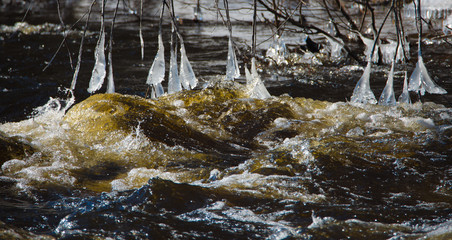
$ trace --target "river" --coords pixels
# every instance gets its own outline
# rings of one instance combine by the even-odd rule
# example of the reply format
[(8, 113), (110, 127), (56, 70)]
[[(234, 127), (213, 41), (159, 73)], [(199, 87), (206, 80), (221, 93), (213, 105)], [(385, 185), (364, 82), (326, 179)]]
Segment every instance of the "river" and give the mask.
[[(228, 47), (228, 32), (209, 4), (203, 4), (203, 22), (193, 22), (193, 3), (177, 2), (176, 9), (188, 56), (199, 82), (195, 89), (150, 99), (146, 77), (157, 50), (159, 4), (147, 1), (142, 23), (145, 55), (141, 58), (138, 18), (132, 13), (137, 4), (119, 12), (114, 34), (113, 62), (116, 94), (104, 94), (106, 86), (93, 95), (86, 91), (92, 71), (99, 24), (98, 15), (94, 14), (87, 33), (80, 72), (75, 90), (68, 90), (73, 76), (68, 50), (75, 67), (84, 22), (67, 32), (68, 48), (63, 47), (47, 69), (43, 71), (63, 39), (63, 30), (60, 25), (55, 2), (38, 1), (22, 22), (26, 6), (8, 6), (2, 2), (0, 21), (0, 214), (0, 239), (364, 239), (451, 239), (452, 235), (452, 88), (451, 74), (452, 47), (440, 38), (428, 37), (424, 40), (423, 58), (432, 79), (449, 92), (444, 95), (427, 94), (421, 97), (411, 94), (414, 103), (391, 106), (350, 103), (350, 96), (365, 67), (351, 60), (329, 61), (322, 52), (308, 61), (276, 66), (262, 59), (271, 44), (272, 31), (265, 23), (258, 25), (258, 71), (272, 97), (264, 99), (251, 98), (245, 86), (244, 65), (249, 63), (249, 48), (251, 39), (250, 10), (248, 1), (231, 1), (233, 29), (242, 76), (233, 82), (224, 80)], [(75, 22), (86, 10), (91, 1), (64, 1), (63, 21), (68, 24)], [(408, 6), (405, 14), (411, 49), (407, 69), (412, 73), (417, 60), (416, 33)], [(390, 66), (383, 64), (373, 67), (371, 86), (377, 97), (383, 91)], [(288, 31), (283, 36), (290, 50), (294, 53), (306, 35)], [(397, 98), (402, 91), (403, 67), (395, 70), (395, 91)], [(169, 48), (170, 22), (165, 20), (163, 32), (165, 47)], [(435, 25), (449, 13), (451, 9), (431, 14)], [(107, 16), (111, 16), (113, 9), (111, 3), (107, 7)], [(313, 40), (323, 44), (322, 37), (312, 36)], [(427, 36), (433, 36), (434, 30), (426, 29)], [(384, 32), (384, 38), (392, 32), (389, 27)], [(381, 19), (385, 8), (377, 10)]]

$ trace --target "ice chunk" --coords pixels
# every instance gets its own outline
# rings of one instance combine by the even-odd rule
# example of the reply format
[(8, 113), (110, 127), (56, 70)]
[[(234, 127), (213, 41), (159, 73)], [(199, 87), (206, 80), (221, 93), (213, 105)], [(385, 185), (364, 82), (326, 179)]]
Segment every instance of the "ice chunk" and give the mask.
[(229, 37), (228, 46), (227, 66), (226, 67), (226, 80), (234, 80), (234, 79), (239, 77), (240, 75), (240, 73), (237, 60), (231, 37)]
[(106, 69), (105, 48), (105, 33), (103, 29), (101, 29), (99, 38), (95, 51), (95, 64), (93, 69), (92, 74), (87, 91), (90, 93), (92, 93), (100, 89), (104, 81), (106, 74)]
[(395, 62), (393, 62), (389, 73), (385, 88), (384, 89), (379, 99), (379, 102), (377, 102), (381, 105), (392, 106), (396, 105), (396, 101), (393, 87), (394, 69)]
[(328, 41), (330, 48), (330, 56), (331, 60), (335, 61), (339, 61), (340, 60), (345, 56), (344, 45), (343, 41), (342, 40), (337, 38), (333, 39), (325, 35)]
[(191, 65), (186, 54), (186, 53), (183, 41), (181, 41), (180, 51), (181, 55), (180, 74), (180, 80), (182, 84), (183, 87), (188, 90), (191, 89), (195, 88), (198, 82), (198, 80), (195, 75), (194, 73)]
[(447, 91), (435, 84), (431, 78), (430, 77), (424, 64), (423, 59), (421, 55), (418, 56), (418, 61), (416, 65), (415, 69), (410, 77), (408, 88), (409, 91), (419, 91), (421, 95), (424, 95), (426, 91), (431, 94), (445, 94), (448, 92)]
[(252, 60), (251, 73), (246, 69), (245, 68), (245, 73), (247, 80), (247, 90), (250, 96), (250, 97), (254, 98), (263, 99), (271, 97), (271, 96), (263, 83), (260, 78), (260, 77), (257, 72), (255, 63), (255, 59), (253, 56)]
[[(114, 81), (113, 74), (112, 58), (112, 54), (111, 51), (109, 51), (108, 56), (108, 62), (109, 67), (107, 79), (108, 80), (107, 89), (106, 93), (114, 93), (115, 91)], [(111, 45), (111, 40), (110, 43)]]
[(412, 104), (411, 103), (411, 101), (408, 90), (407, 77), (407, 72), (405, 71), (404, 81), (403, 86), (403, 90), (401, 95), (399, 96), (398, 101), (400, 103)]
[[(396, 53), (397, 43), (396, 41), (388, 40), (390, 42), (387, 44), (381, 44), (381, 48), (382, 56), (383, 63), (388, 64), (392, 62)], [(399, 44), (397, 51), (396, 62), (403, 61), (404, 61), (403, 45)], [(406, 52), (409, 52), (409, 48), (407, 44), (408, 43), (405, 43), (406, 49), (407, 47)]]
[[(364, 52), (367, 61), (371, 61), (370, 60), (372, 54), (371, 53), (374, 43), (374, 40), (365, 37), (360, 34), (359, 36), (365, 45), (365, 52)], [(377, 42), (372, 58), (372, 62), (377, 63), (379, 59), (378, 50), (379, 52), (379, 45)]]
[(164, 47), (162, 38), (161, 34), (159, 34), (158, 39), (158, 50), (153, 63), (149, 71), (146, 83), (149, 85), (153, 85), (155, 86), (163, 81), (165, 76), (165, 66), (164, 51)]
[(353, 94), (351, 98), (351, 102), (356, 103), (368, 103), (373, 104), (377, 103), (377, 101), (373, 93), (370, 88), (370, 82), (369, 78), (370, 78), (371, 67), (371, 63), (369, 60), (363, 74), (354, 89)]
[(276, 35), (272, 43), (269, 48), (266, 52), (266, 57), (272, 59), (275, 64), (276, 62), (276, 65), (281, 65), (279, 64), (287, 63), (286, 59), (288, 55), (287, 49), (284, 41), (281, 36)]
[(174, 93), (182, 90), (181, 84), (178, 72), (177, 65), (177, 58), (175, 52), (173, 48), (171, 48), (170, 55), (170, 66), (168, 84), (168, 93)]

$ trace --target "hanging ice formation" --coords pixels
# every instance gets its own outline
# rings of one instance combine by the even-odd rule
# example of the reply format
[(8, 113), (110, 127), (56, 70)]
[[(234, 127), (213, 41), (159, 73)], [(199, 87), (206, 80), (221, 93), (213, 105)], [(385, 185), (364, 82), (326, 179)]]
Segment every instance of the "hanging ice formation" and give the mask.
[(245, 72), (247, 84), (247, 90), (250, 96), (250, 97), (254, 98), (263, 99), (271, 97), (271, 95), (270, 94), (261, 80), (259, 75), (258, 74), (256, 68), (255, 59), (253, 56), (252, 60), (251, 73), (249, 72), (247, 68), (245, 68)]
[(409, 91), (413, 91), (420, 92), (421, 95), (425, 95), (425, 91), (432, 94), (446, 94), (447, 91), (435, 84), (430, 77), (423, 61), (421, 48), (422, 38), (422, 28), (421, 13), (421, 9), (420, 0), (418, 0), (417, 3), (417, 9), (416, 7), (417, 12), (416, 16), (418, 24), (418, 61), (416, 65), (415, 69), (410, 77), (408, 88)]
[(170, 66), (168, 84), (168, 92), (169, 94), (177, 92), (182, 90), (177, 67), (177, 58), (175, 52), (173, 48), (171, 48), (170, 55)]
[[(403, 46), (405, 46), (405, 52), (409, 52), (409, 45), (403, 40), (406, 44), (397, 44), (397, 41), (387, 40), (390, 42), (387, 44), (382, 44), (380, 45), (382, 56), (382, 61), (384, 64), (388, 64), (392, 62), (394, 55), (397, 51), (396, 62), (396, 63), (400, 61), (404, 61), (404, 55)], [(397, 50), (396, 52), (396, 48), (398, 48)]]
[(394, 70), (395, 62), (393, 62), (389, 73), (385, 88), (384, 89), (379, 99), (379, 100), (378, 104), (383, 105), (389, 106), (393, 106), (396, 105), (396, 101), (394, 92), (393, 87)]
[[(115, 91), (114, 80), (113, 75), (112, 58), (112, 57), (111, 48), (108, 54), (108, 58), (109, 68), (107, 79), (108, 81), (106, 93), (114, 93)], [(111, 42), (110, 43), (111, 45)]]
[(411, 101), (408, 90), (407, 77), (407, 72), (405, 71), (404, 81), (402, 94), (399, 96), (398, 101), (400, 103), (412, 104), (411, 103)]
[(165, 75), (165, 69), (164, 48), (161, 31), (158, 36), (158, 50), (153, 63), (149, 71), (146, 83), (152, 86), (153, 96), (158, 97), (164, 94), (164, 90), (162, 84), (161, 84), (164, 79)]
[(182, 38), (179, 36), (181, 42), (180, 51), (181, 56), (180, 71), (180, 80), (184, 89), (189, 90), (195, 88), (198, 82), (198, 80), (195, 75), (191, 65), (186, 54), (186, 52), (184, 44)]
[(105, 47), (105, 36), (104, 21), (103, 14), (104, 2), (102, 1), (101, 27), (98, 41), (95, 50), (95, 64), (93, 68), (91, 77), (87, 91), (90, 93), (92, 93), (100, 89), (103, 83), (106, 76), (106, 70)]
[(228, 54), (227, 58), (226, 75), (226, 80), (234, 80), (234, 79), (239, 77), (240, 75), (240, 73), (239, 68), (232, 41), (231, 36), (229, 36), (228, 45)]
[(373, 93), (370, 88), (370, 82), (369, 77), (370, 79), (371, 66), (371, 62), (369, 61), (360, 79), (354, 89), (353, 94), (351, 98), (351, 102), (354, 103), (368, 103), (373, 104), (377, 103), (377, 101)]
[(270, 46), (268, 50), (266, 52), (266, 57), (272, 59), (275, 64), (276, 62), (276, 66), (281, 64), (286, 63), (286, 59), (288, 55), (285, 43), (281, 36), (275, 35), (273, 42)]
[(372, 62), (377, 63), (378, 63), (379, 59), (378, 51), (379, 51), (380, 44), (378, 42), (377, 45), (376, 44), (374, 52), (372, 55), (371, 52), (374, 44), (374, 40), (365, 37), (360, 34), (359, 35), (361, 39), (365, 45), (365, 52), (366, 60), (369, 61), (372, 56)]
[(168, 92), (169, 94), (177, 92), (182, 90), (181, 84), (177, 67), (177, 58), (175, 50), (176, 48), (176, 44), (174, 40), (175, 34), (175, 27), (173, 22), (172, 25), (171, 45), (170, 50), (170, 65), (168, 83)]
[(415, 69), (410, 77), (408, 88), (409, 91), (419, 91), (421, 95), (424, 95), (426, 90), (428, 93), (435, 94), (445, 94), (448, 92), (447, 91), (435, 84), (431, 78), (430, 77), (424, 64), (422, 56), (419, 53), (418, 57), (418, 61), (416, 65)]
[(337, 38), (334, 39), (326, 35), (325, 36), (327, 39), (330, 46), (330, 56), (331, 60), (335, 61), (339, 61), (345, 56), (344, 45), (343, 41), (341, 39)]

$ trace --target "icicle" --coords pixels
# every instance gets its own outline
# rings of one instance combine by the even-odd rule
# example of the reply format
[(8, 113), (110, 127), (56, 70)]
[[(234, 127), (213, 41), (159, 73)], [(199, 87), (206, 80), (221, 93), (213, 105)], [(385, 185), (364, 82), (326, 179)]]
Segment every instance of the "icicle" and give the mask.
[(407, 77), (407, 72), (405, 71), (404, 81), (403, 86), (403, 91), (401, 95), (399, 96), (398, 101), (400, 103), (412, 104), (411, 103), (411, 101), (408, 90)]
[(106, 93), (114, 93), (115, 91), (114, 81), (113, 76), (112, 56), (111, 50), (108, 54), (108, 61), (109, 65), (108, 78), (107, 76), (108, 82), (107, 89)]
[(180, 80), (184, 88), (188, 90), (191, 89), (195, 88), (198, 82), (198, 81), (194, 73), (191, 65), (186, 54), (185, 48), (182, 39), (180, 39), (181, 41), (180, 51), (181, 55), (180, 76)]
[(100, 34), (100, 35), (95, 51), (95, 64), (93, 69), (92, 74), (87, 91), (90, 93), (92, 93), (100, 89), (104, 81), (106, 75), (106, 71), (105, 48), (105, 33), (103, 28), (102, 27)]
[(370, 88), (370, 83), (369, 81), (371, 69), (371, 62), (369, 61), (366, 67), (362, 76), (355, 87), (351, 98), (351, 102), (354, 103), (368, 103), (373, 104), (377, 103), (377, 101), (373, 93)]
[(144, 60), (144, 42), (142, 32), (142, 25), (143, 9), (143, 0), (141, 0), (140, 3), (140, 14), (139, 31), (139, 35), (141, 51), (141, 59)]
[[(159, 34), (158, 39), (158, 50), (153, 63), (149, 71), (146, 83), (149, 85), (157, 86), (159, 83), (161, 86), (161, 82), (164, 80), (165, 74), (165, 66), (164, 51), (164, 47), (162, 38), (161, 34)], [(157, 97), (160, 96), (157, 90)]]
[(384, 89), (379, 99), (379, 100), (378, 104), (383, 105), (390, 106), (394, 106), (396, 103), (396, 101), (393, 87), (394, 69), (395, 62), (393, 62), (389, 73), (385, 88)]
[(253, 79), (250, 72), (246, 66), (245, 67), (245, 72), (246, 84), (250, 89), (251, 84), (253, 83)]
[(168, 89), (168, 93), (174, 93), (182, 90), (181, 84), (178, 72), (177, 65), (177, 60), (176, 55), (173, 48), (171, 48), (170, 55), (170, 68), (169, 72)]
[(228, 55), (227, 59), (226, 76), (226, 80), (234, 80), (234, 79), (239, 77), (240, 75), (240, 73), (237, 60), (233, 46), (231, 37), (229, 37), (228, 46)]
[(118, 0), (116, 6), (113, 17), (110, 32), (109, 44), (108, 59), (108, 67), (109, 65), (107, 80), (108, 78), (107, 91), (105, 92), (110, 93), (114, 93), (115, 91), (114, 81), (113, 72), (112, 53), (113, 45), (113, 33), (115, 20), (117, 15), (117, 11), (119, 6), (119, 1), (121, 0)]
[(154, 85), (155, 90), (155, 94), (156, 98), (157, 98), (164, 94), (164, 90), (162, 85), (161, 82), (158, 83)]
[(423, 60), (422, 56), (419, 54), (417, 63), (415, 69), (410, 77), (410, 79), (408, 89), (410, 91), (419, 91), (421, 95), (424, 95), (426, 91), (431, 94), (445, 94), (448, 92), (447, 91), (435, 84), (432, 79), (431, 79), (425, 66)]
[(253, 56), (252, 60), (251, 73), (246, 69), (245, 72), (247, 80), (248, 81), (246, 82), (251, 84), (247, 84), (248, 91), (250, 95), (250, 97), (254, 98), (263, 99), (271, 97), (271, 96), (265, 86), (261, 80), (259, 75), (258, 74), (256, 68), (255, 59)]

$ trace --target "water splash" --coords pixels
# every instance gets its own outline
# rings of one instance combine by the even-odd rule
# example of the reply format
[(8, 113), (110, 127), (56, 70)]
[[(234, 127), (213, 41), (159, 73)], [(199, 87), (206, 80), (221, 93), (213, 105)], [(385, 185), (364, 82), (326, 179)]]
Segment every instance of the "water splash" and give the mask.
[(239, 77), (240, 75), (240, 73), (239, 68), (232, 41), (231, 37), (229, 37), (228, 44), (228, 54), (227, 58), (226, 75), (226, 80), (234, 80), (234, 79)]
[(184, 44), (182, 40), (181, 41), (180, 51), (181, 55), (180, 74), (180, 78), (183, 88), (189, 90), (194, 88), (197, 86), (198, 80), (195, 75), (189, 60), (187, 56)]
[(378, 104), (383, 105), (389, 106), (393, 106), (396, 105), (396, 101), (393, 87), (394, 69), (395, 62), (393, 62), (391, 66), (390, 73), (389, 71), (388, 77), (385, 88), (384, 89), (379, 99), (379, 100)]
[(415, 69), (410, 77), (409, 85), (408, 86), (408, 90), (411, 91), (420, 92), (421, 95), (424, 95), (426, 91), (431, 94), (445, 94), (448, 92), (433, 82), (433, 81), (430, 77), (423, 61), (423, 59), (421, 55), (419, 53), (418, 57), (418, 61), (416, 65)]
[(103, 29), (102, 29), (100, 33), (100, 37), (97, 44), (95, 51), (95, 64), (93, 69), (92, 74), (87, 91), (90, 93), (92, 93), (100, 89), (104, 81), (106, 74), (106, 70), (105, 47), (105, 33)]
[(377, 101), (371, 89), (370, 88), (370, 84), (369, 80), (371, 71), (371, 63), (369, 60), (363, 74), (354, 89), (353, 94), (351, 98), (351, 102), (354, 103), (368, 103), (373, 104), (377, 103)]

